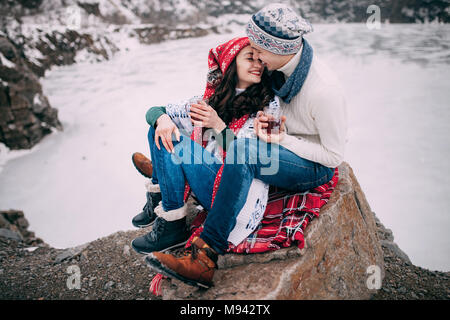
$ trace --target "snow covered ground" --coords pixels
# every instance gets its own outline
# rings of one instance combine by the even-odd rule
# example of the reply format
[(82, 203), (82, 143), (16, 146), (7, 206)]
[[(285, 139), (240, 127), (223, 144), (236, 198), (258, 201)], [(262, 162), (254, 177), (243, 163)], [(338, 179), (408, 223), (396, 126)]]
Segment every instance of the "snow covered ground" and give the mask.
[[(83, 62), (76, 65), (51, 69), (43, 80), (43, 88), (52, 106), (58, 109), (65, 130), (48, 136), (31, 151), (8, 152), (4, 147), (0, 148), (0, 204), (2, 210), (11, 208), (23, 210), (37, 236), (56, 247), (74, 246), (120, 230), (132, 229), (131, 218), (141, 210), (145, 200), (144, 178), (137, 173), (131, 163), (131, 154), (136, 151), (148, 153), (146, 135), (148, 127), (144, 117), (148, 107), (203, 93), (208, 49), (243, 32), (225, 35), (212, 35), (202, 38), (177, 40), (149, 46), (131, 45), (109, 61), (95, 64)], [(408, 255), (414, 264), (436, 270), (450, 271), (449, 206), (449, 144), (450, 52), (448, 48), (450, 25), (383, 25), (381, 30), (368, 30), (365, 24), (314, 25), (315, 31), (307, 37), (315, 50), (337, 73), (347, 91), (350, 129), (346, 160), (352, 166), (373, 210), (384, 224), (394, 232), (395, 240)]]

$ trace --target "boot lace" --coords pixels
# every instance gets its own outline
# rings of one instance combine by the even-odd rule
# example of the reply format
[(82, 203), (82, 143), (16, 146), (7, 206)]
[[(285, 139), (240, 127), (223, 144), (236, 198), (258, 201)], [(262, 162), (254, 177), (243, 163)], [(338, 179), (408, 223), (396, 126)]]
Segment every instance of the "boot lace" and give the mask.
[(193, 244), (189, 247), (191, 248), (188, 248), (191, 254), (191, 260), (193, 261), (197, 258), (199, 250), (199, 249), (196, 245)]
[(147, 239), (151, 242), (157, 241), (160, 237), (161, 234), (163, 233), (165, 225), (165, 220), (160, 218), (157, 218), (153, 226), (153, 227), (152, 231), (146, 234)]
[(198, 247), (193, 244), (192, 243), (189, 247), (185, 247), (181, 253), (182, 256), (187, 256), (191, 255), (191, 260), (195, 260), (197, 258), (199, 250), (200, 250)]
[(150, 194), (151, 193), (147, 192), (146, 197), (147, 197), (147, 201), (143, 208), (143, 211), (148, 214), (149, 214), (149, 208), (151, 205), (151, 199)]
[(217, 268), (217, 255), (213, 253), (211, 249), (207, 248), (199, 248), (195, 245), (191, 243), (191, 246), (187, 248), (184, 249), (183, 255), (186, 256), (191, 255), (190, 259), (193, 261), (196, 260), (200, 251), (203, 250), (208, 258), (214, 262), (214, 268)]

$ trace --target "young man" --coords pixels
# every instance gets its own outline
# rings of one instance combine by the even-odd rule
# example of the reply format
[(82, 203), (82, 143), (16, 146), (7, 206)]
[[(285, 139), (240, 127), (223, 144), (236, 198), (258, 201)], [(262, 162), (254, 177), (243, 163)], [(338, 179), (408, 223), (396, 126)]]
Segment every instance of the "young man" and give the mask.
[[(259, 152), (254, 143), (249, 142), (243, 150), (238, 138), (230, 146), (223, 169), (221, 180), (212, 209), (209, 212), (200, 237), (194, 240), (191, 249), (186, 256), (179, 258), (159, 252), (152, 252), (146, 259), (150, 267), (167, 276), (174, 277), (193, 285), (211, 286), (218, 254), (224, 254), (228, 247), (227, 239), (236, 222), (236, 216), (244, 204), (252, 179), (255, 178), (274, 186), (294, 191), (305, 191), (326, 183), (332, 178), (335, 167), (339, 166), (343, 160), (347, 129), (346, 105), (342, 90), (335, 76), (313, 53), (312, 48), (302, 36), (312, 30), (311, 25), (285, 4), (271, 4), (253, 15), (246, 28), (247, 35), (254, 51), (254, 58), (261, 60), (272, 73), (275, 93), (281, 98), (281, 125), (279, 133), (269, 134), (266, 130), (271, 116), (263, 113), (254, 121), (255, 132), (259, 138), (267, 143), (267, 149), (276, 150), (276, 157), (271, 157), (271, 162), (278, 162), (276, 166), (278, 170), (269, 174), (262, 173), (269, 165), (254, 160), (252, 156), (245, 157), (241, 153), (254, 154)], [(240, 162), (228, 157), (228, 153), (238, 156)]]

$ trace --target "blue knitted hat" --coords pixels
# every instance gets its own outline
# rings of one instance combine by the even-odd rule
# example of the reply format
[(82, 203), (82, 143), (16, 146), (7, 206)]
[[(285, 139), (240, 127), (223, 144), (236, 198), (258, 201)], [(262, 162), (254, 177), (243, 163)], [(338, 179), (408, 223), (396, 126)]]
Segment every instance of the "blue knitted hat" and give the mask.
[(313, 31), (312, 25), (305, 19), (300, 16), (291, 8), (284, 4), (278, 3), (274, 3), (265, 7), (252, 16), (246, 28), (247, 35), (250, 40), (260, 47), (273, 53), (281, 55), (288, 55), (297, 53), (301, 49), (303, 35), (309, 32)]

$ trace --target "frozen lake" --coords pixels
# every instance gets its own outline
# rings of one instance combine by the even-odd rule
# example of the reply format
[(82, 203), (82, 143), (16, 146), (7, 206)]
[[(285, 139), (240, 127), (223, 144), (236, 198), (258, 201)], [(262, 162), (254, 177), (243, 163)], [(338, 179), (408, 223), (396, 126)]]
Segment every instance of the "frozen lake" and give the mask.
[[(141, 210), (145, 201), (144, 178), (137, 173), (131, 162), (131, 153), (138, 151), (149, 154), (146, 138), (148, 127), (144, 117), (148, 107), (203, 93), (207, 64), (207, 55), (210, 48), (241, 33), (172, 41), (149, 46), (134, 45), (118, 54), (109, 61), (95, 64), (85, 63), (52, 69), (41, 82), (52, 106), (58, 109), (65, 130), (47, 137), (30, 151), (0, 152), (0, 210), (17, 209), (23, 210), (37, 236), (56, 247), (68, 247), (87, 242), (119, 230), (132, 230), (131, 218)], [(345, 159), (352, 167), (373, 210), (385, 226), (393, 230), (396, 242), (408, 255), (414, 264), (434, 270), (449, 271), (450, 267), (450, 198), (449, 173), (450, 141), (450, 25), (382, 25), (381, 30), (368, 30), (365, 24), (314, 25), (315, 29), (307, 38), (315, 50), (336, 72), (346, 89), (349, 115), (349, 140)]]

